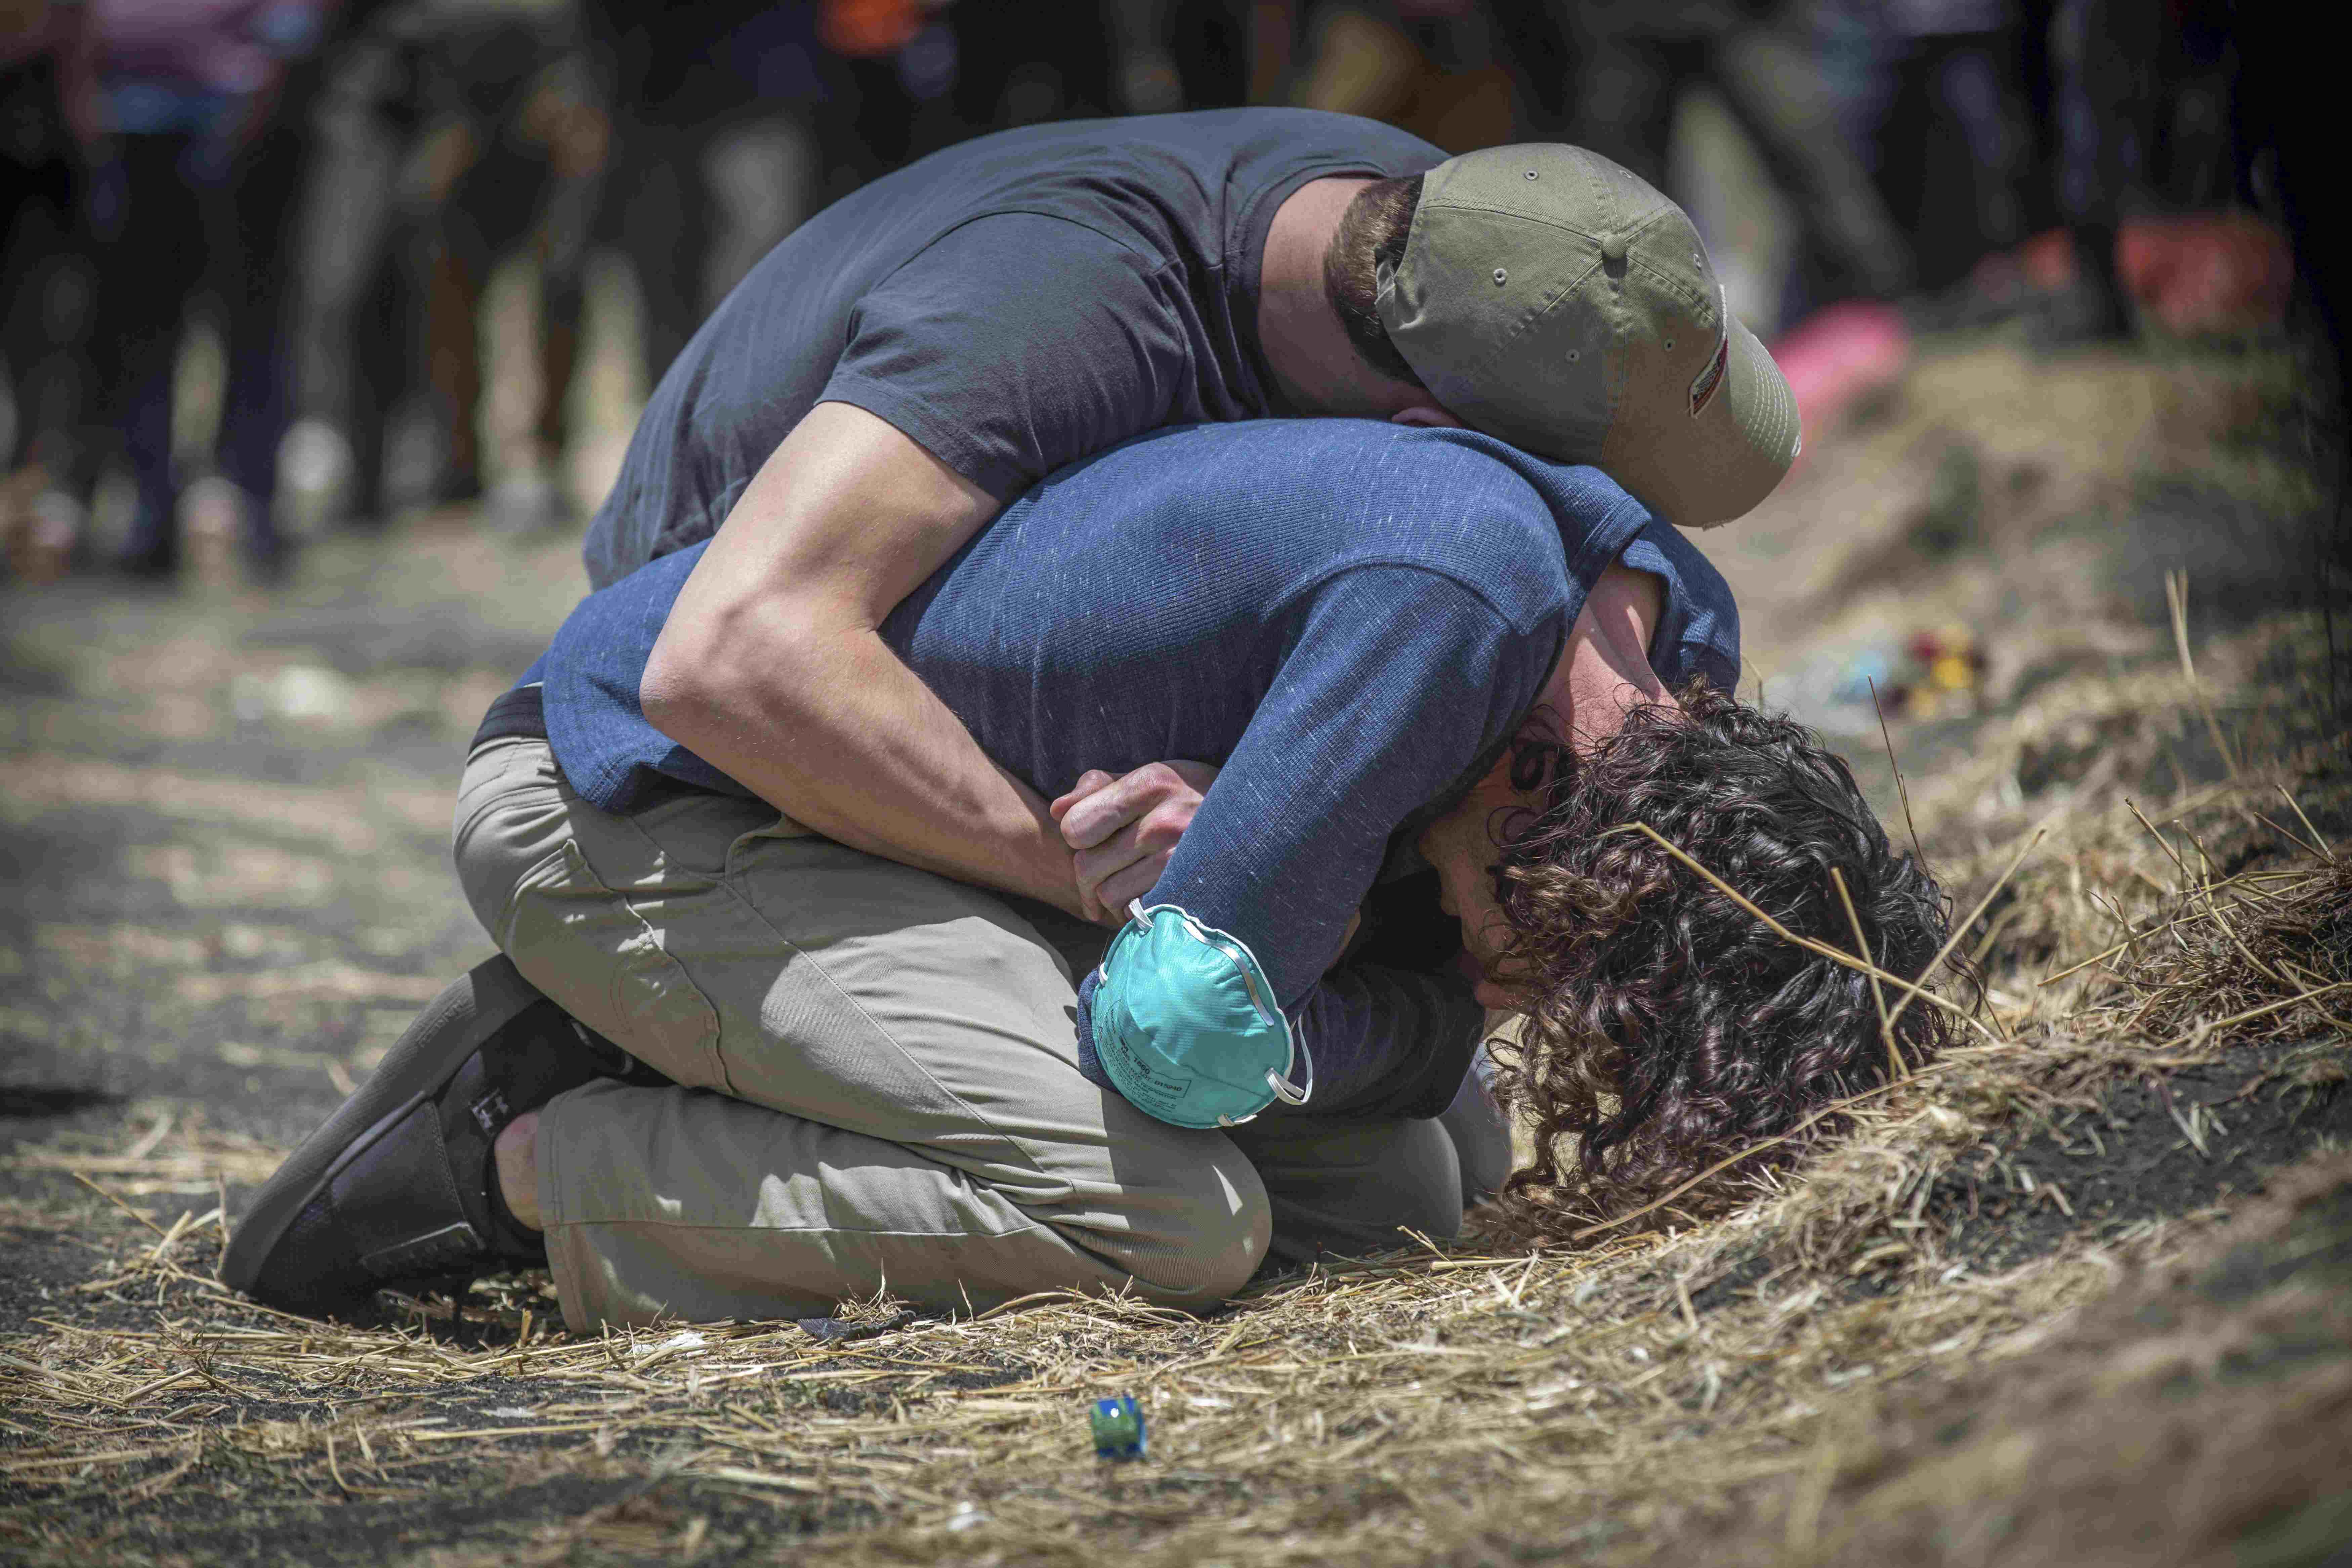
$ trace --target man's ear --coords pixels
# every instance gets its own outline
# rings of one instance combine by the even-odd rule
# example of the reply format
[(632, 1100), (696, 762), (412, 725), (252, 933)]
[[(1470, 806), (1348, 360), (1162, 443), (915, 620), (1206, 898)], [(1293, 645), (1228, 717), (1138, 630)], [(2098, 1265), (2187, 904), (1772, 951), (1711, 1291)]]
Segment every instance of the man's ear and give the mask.
[(1435, 428), (1468, 428), (1465, 423), (1434, 405), (1420, 404), (1400, 410), (1390, 416), (1391, 422), (1411, 426)]

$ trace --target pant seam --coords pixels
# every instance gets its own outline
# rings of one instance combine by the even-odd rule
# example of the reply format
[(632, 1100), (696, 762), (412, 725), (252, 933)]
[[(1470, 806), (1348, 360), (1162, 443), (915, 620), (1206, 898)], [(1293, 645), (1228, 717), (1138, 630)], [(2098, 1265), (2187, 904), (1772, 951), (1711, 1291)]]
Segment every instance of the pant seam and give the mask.
[(585, 1331), (589, 1324), (583, 1305), (591, 1292), (586, 1288), (592, 1271), (576, 1253), (585, 1250), (592, 1258), (594, 1250), (577, 1232), (577, 1223), (565, 1215), (563, 1175), (562, 1166), (559, 1110), (569, 1095), (558, 1095), (541, 1109), (534, 1147), (537, 1194), (542, 1218), (542, 1233), (557, 1296), (569, 1329), (576, 1332)]
[[(849, 989), (841, 984), (814, 955), (785, 935), (733, 883), (731, 864), (714, 885), (740, 906), (743, 911), (805, 963), (905, 1061), (967, 1115), (1020, 1153), (1030, 1171), (1041, 1176), (1050, 1174), (1024, 1139), (997, 1124), (992, 1118), (940, 1081), (918, 1054), (908, 1049)], [(1056, 1178), (1075, 1194), (1076, 1188), (1066, 1178)], [(1025, 1214), (1028, 1207), (1015, 1204)]]
[[(643, 913), (638, 900), (613, 885), (594, 865), (571, 817), (573, 806), (593, 805), (581, 800), (566, 783), (556, 783), (560, 801), (566, 795), (566, 845), (594, 887), (628, 915), (642, 936), (675, 968), (680, 979), (690, 988), (707, 1017), (705, 1054), (719, 1079), (720, 1091), (740, 1100), (727, 1074), (725, 1059), (718, 1046), (723, 1017), (709, 992), (695, 979), (683, 958), (672, 951), (663, 935)], [(626, 972), (618, 962), (613, 967), (608, 994), (616, 1013), (625, 1016), (628, 1012), (620, 992)], [(665, 848), (629, 816), (610, 813), (622, 822), (657, 856), (667, 861), (669, 858)]]

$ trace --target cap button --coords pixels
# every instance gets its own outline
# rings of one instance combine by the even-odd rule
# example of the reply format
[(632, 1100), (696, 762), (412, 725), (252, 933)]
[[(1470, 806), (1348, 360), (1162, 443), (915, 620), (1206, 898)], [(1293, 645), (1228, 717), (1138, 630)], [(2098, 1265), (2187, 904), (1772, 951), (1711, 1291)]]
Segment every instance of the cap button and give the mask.
[(1624, 236), (1618, 234), (1611, 234), (1601, 238), (1600, 245), (1601, 253), (1605, 261), (1612, 264), (1622, 262), (1627, 258), (1628, 245)]

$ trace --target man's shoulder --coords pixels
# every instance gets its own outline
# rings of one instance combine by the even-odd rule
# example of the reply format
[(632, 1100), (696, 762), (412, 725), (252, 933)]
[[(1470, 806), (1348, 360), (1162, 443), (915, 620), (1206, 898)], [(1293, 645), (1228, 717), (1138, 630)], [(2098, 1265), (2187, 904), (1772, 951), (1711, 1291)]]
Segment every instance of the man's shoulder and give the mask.
[(1344, 155), (1443, 162), (1445, 153), (1423, 139), (1381, 121), (1350, 114), (1289, 107), (1246, 107), (1163, 114), (1061, 121), (1000, 132), (955, 144), (912, 164), (908, 171), (1007, 155), (1024, 159), (1043, 150), (1072, 146), (1152, 148), (1230, 154), (1282, 148)]
[(893, 208), (938, 192), (962, 219), (993, 210), (1026, 210), (1069, 196), (1101, 195), (1120, 187), (1155, 192), (1163, 199), (1183, 191), (1212, 203), (1237, 188), (1244, 193), (1325, 171), (1401, 174), (1423, 172), (1444, 159), (1445, 153), (1423, 140), (1376, 121), (1327, 111), (1284, 108), (1244, 108), (1150, 116), (1057, 122), (996, 132), (945, 148), (866, 186), (834, 209), (845, 217), (867, 205)]
[(1326, 110), (1282, 107), (1252, 107), (1135, 118), (1106, 123), (1127, 127), (1140, 140), (1162, 139), (1179, 143), (1196, 142), (1245, 149), (1266, 148), (1428, 167), (1444, 161), (1447, 154), (1427, 141), (1377, 120)]

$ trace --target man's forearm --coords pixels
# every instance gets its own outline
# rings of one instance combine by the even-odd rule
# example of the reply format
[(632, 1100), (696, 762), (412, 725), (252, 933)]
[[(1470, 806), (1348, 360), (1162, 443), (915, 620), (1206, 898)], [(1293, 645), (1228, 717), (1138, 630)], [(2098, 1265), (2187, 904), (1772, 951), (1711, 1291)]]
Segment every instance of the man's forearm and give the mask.
[[(872, 632), (849, 629), (824, 635), (788, 632), (797, 688), (748, 679), (680, 700), (655, 701), (646, 710), (657, 728), (804, 826), (846, 845), (910, 865), (1038, 900), (1081, 914), (1072, 857), (1041, 797), (986, 756), (954, 713)], [(842, 694), (839, 700), (811, 700), (822, 693)]]
[(814, 408), (755, 476), (682, 588), (646, 666), (639, 693), (649, 722), (807, 827), (877, 855), (1080, 911), (1072, 858), (1041, 798), (987, 756), (962, 723), (885, 644), (877, 629), (891, 609), (995, 514), (995, 501), (887, 422), (856, 406), (829, 402)]

